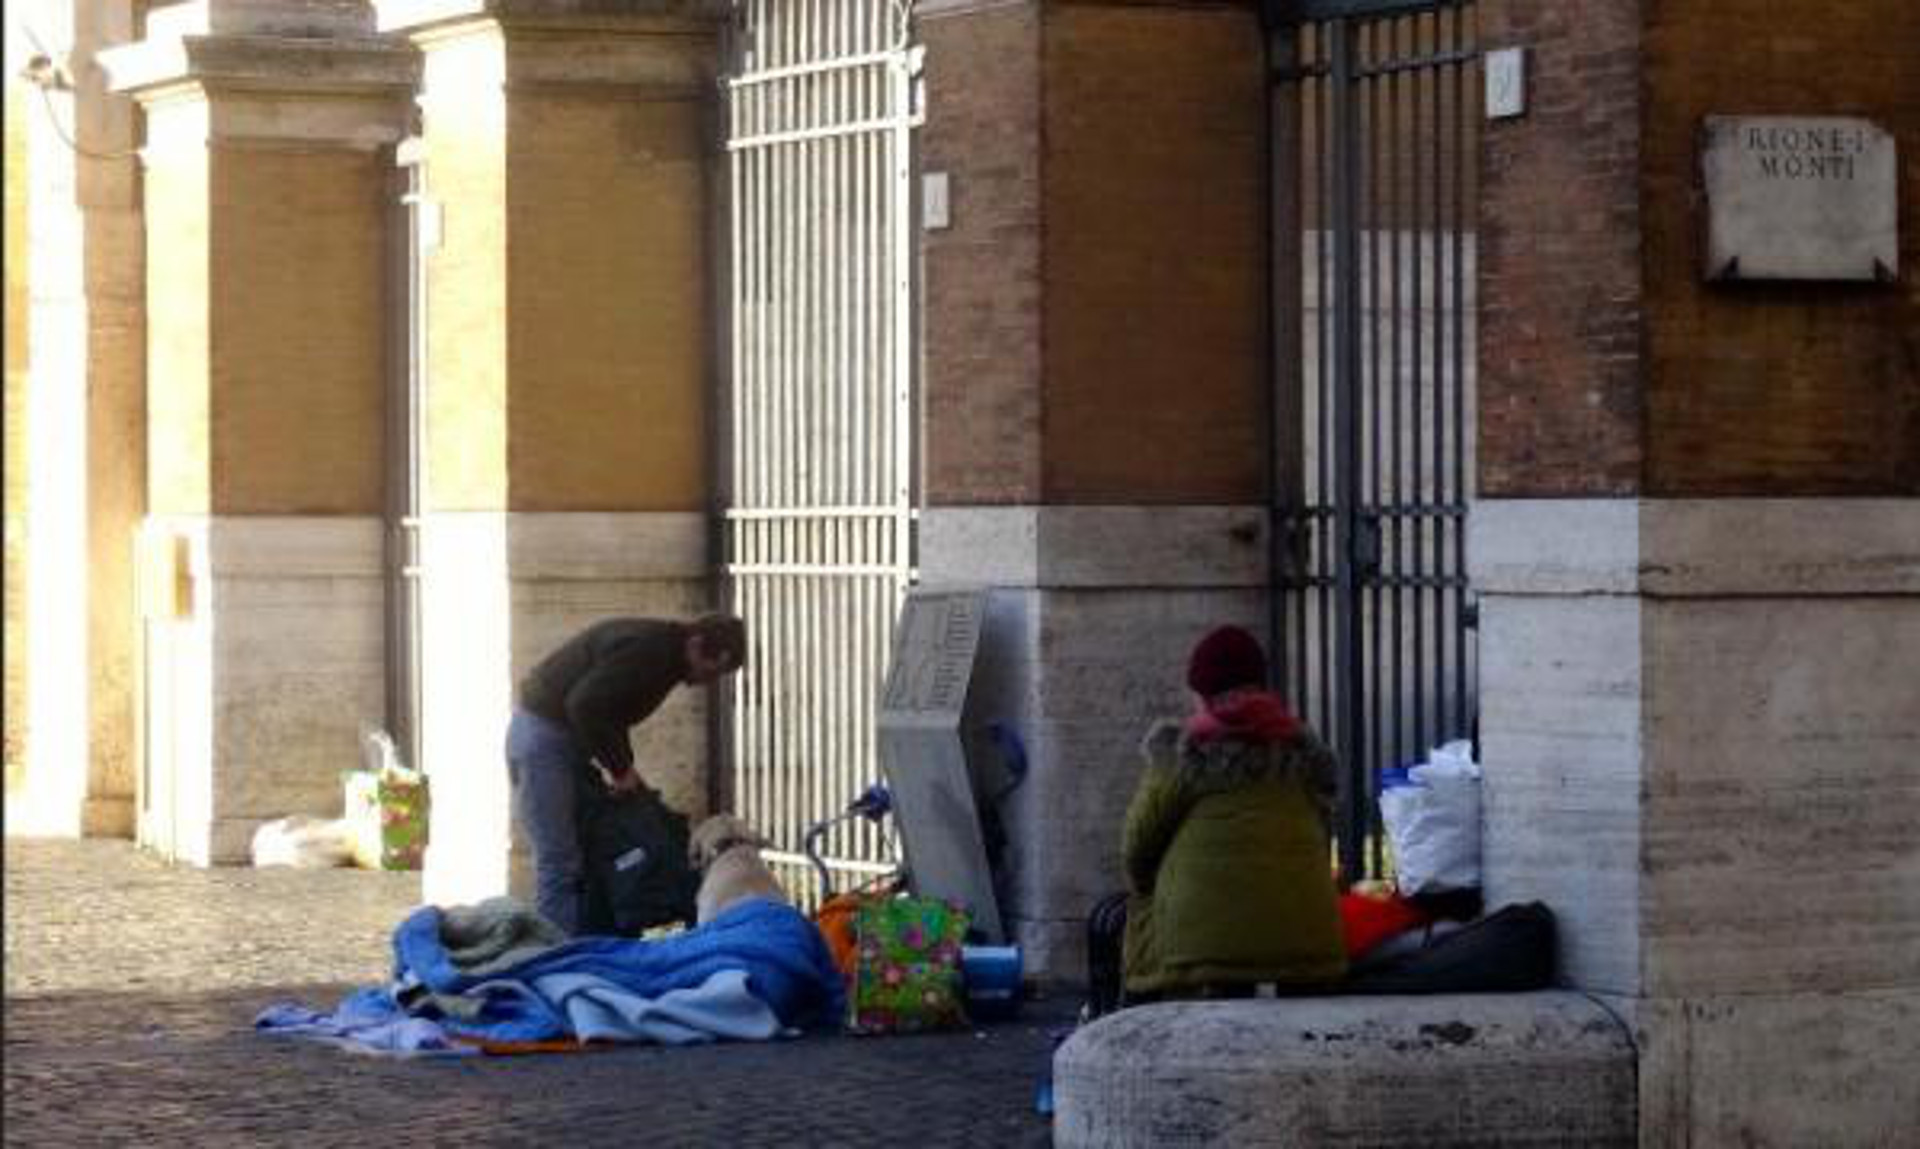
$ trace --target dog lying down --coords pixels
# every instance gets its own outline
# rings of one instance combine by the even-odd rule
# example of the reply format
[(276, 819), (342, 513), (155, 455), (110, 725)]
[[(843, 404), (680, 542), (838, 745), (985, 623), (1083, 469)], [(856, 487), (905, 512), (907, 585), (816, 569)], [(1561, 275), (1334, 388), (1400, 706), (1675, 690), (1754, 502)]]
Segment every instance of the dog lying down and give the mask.
[(787, 903), (787, 896), (762, 859), (759, 850), (773, 844), (750, 825), (735, 816), (722, 814), (709, 817), (694, 830), (689, 839), (689, 861), (702, 875), (696, 896), (697, 924), (705, 924), (738, 902), (757, 897)]

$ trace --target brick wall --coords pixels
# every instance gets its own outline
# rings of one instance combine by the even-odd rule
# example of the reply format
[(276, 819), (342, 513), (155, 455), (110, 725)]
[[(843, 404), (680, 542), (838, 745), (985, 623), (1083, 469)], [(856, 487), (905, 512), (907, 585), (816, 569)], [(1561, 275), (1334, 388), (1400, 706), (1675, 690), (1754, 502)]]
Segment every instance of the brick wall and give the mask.
[[(1749, 0), (1703, 6), (1599, 0), (1552, 4), (1482, 0), (1483, 43), (1530, 49), (1527, 115), (1486, 125), (1481, 206), (1480, 487), (1491, 496), (1739, 496), (1893, 495), (1920, 492), (1920, 236), (1914, 224), (1920, 188), (1920, 86), (1913, 78), (1920, 8), (1900, 0), (1799, 8)], [(1901, 154), (1903, 278), (1896, 286), (1704, 283), (1700, 263), (1707, 218), (1698, 172), (1698, 127), (1706, 113), (1867, 115), (1895, 134)]]
[[(1648, 493), (1666, 496), (1920, 494), (1920, 172), (1920, 5), (1908, 0), (1852, 0), (1847, 4), (1783, 5), (1762, 0), (1729, 0), (1711, 5), (1649, 4), (1645, 40), (1648, 101), (1643, 153), (1647, 343)], [(1902, 283), (1891, 287), (1844, 284), (1707, 284), (1700, 279), (1707, 211), (1698, 173), (1697, 135), (1701, 118), (1709, 114), (1855, 115), (1872, 119), (1896, 136), (1901, 168)]]
[[(300, 152), (216, 146), (209, 167), (209, 246), (193, 257), (210, 262), (207, 302), (209, 342), (208, 452), (210, 510), (227, 514), (378, 514), (383, 498), (386, 323), (384, 289), (386, 175), (380, 156), (372, 152), (310, 147)], [(179, 282), (165, 266), (154, 278), (154, 289), (163, 293)]]
[(1035, 503), (1040, 500), (1041, 338), (1040, 16), (1036, 4), (1023, 3), (927, 17), (916, 28), (927, 50), (928, 119), (920, 138), (922, 170), (949, 173), (952, 228), (923, 234), (927, 501), (939, 505)]
[(1044, 49), (1044, 251), (1046, 380), (1044, 482), (1048, 503), (1097, 504), (1226, 503), (1258, 501), (1264, 492), (1266, 387), (1263, 57), (1257, 13), (1248, 5), (1061, 4), (1048, 7)]
[(1233, 502), (1260, 498), (1263, 482), (1264, 359), (1261, 51), (1257, 18), (1250, 4), (940, 4), (922, 15), (917, 30), (928, 51), (928, 121), (921, 138), (922, 168), (950, 176), (952, 227), (924, 235), (928, 501), (940, 505), (1035, 503), (1142, 504)]
[(1549, 4), (1526, 0), (1482, 0), (1482, 42), (1489, 47), (1523, 44), (1529, 49), (1529, 108), (1525, 118), (1487, 123), (1483, 136), (1480, 218), (1479, 413), (1480, 493), (1496, 497), (1629, 495), (1639, 491), (1642, 470), (1643, 300), (1639, 243), (1640, 3), (1636, 0), (1575, 0)]

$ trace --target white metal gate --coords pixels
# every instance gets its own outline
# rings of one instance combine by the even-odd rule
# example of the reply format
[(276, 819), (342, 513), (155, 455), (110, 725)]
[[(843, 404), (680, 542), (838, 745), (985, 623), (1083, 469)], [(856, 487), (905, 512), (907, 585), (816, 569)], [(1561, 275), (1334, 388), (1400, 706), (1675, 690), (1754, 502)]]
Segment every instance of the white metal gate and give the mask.
[[(914, 568), (911, 160), (919, 53), (909, 45), (909, 0), (736, 0), (726, 81), (731, 253), (726, 536), (729, 602), (750, 627), (753, 651), (744, 672), (732, 678), (728, 722), (731, 806), (779, 843), (767, 856), (797, 893), (813, 892), (800, 844), (807, 825), (837, 812), (879, 778), (875, 716), (897, 613)], [(883, 868), (888, 849), (872, 825), (862, 821), (835, 827), (823, 849), (838, 886)]]

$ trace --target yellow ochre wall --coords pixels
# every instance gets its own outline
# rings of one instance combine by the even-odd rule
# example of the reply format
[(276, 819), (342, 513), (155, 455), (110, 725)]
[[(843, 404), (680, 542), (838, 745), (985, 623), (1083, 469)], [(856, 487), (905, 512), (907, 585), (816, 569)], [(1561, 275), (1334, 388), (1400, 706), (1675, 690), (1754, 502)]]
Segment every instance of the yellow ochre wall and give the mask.
[(623, 100), (529, 91), (515, 95), (508, 128), (513, 160), (509, 186), (510, 329), (508, 355), (513, 384), (509, 400), (511, 509), (528, 511), (594, 510), (621, 511), (694, 510), (706, 505), (708, 455), (704, 405), (708, 344), (702, 116), (691, 100)]
[(435, 90), (436, 70), (468, 75), (499, 43), (480, 37), (430, 53), (425, 127), (427, 196), (441, 211), (442, 235), (427, 264), (428, 391), (427, 502), (429, 511), (676, 511), (703, 509), (707, 502), (709, 323), (704, 115), (696, 99), (652, 94), (633, 97), (599, 84), (510, 86), (505, 104), (485, 92), (466, 100)]
[(148, 297), (150, 312), (148, 438), (151, 510), (158, 514), (375, 514), (381, 510), (384, 383), (384, 175), (377, 151), (322, 148), (279, 149), (215, 144), (204, 155), (192, 150), (156, 154), (145, 175), (149, 219)]
[(214, 154), (211, 192), (215, 226), (212, 238), (212, 512), (224, 514), (378, 514), (382, 507), (384, 372), (384, 173), (380, 154), (370, 150), (324, 149), (293, 151), (229, 148)]

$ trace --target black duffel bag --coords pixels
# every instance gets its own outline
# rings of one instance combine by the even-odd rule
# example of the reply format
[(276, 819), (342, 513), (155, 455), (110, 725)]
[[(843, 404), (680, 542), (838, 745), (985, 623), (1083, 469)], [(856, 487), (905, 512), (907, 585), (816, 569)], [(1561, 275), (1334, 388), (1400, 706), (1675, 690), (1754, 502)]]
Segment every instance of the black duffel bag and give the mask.
[(1433, 936), (1427, 943), (1410, 951), (1397, 952), (1389, 945), (1380, 957), (1364, 958), (1353, 966), (1343, 992), (1358, 994), (1431, 994), (1534, 991), (1553, 985), (1557, 946), (1554, 914), (1540, 902), (1512, 904), (1448, 933)]
[(688, 855), (689, 831), (687, 818), (667, 807), (656, 792), (646, 787), (629, 794), (613, 794), (600, 786), (584, 786), (577, 817), (585, 889), (581, 928), (582, 934), (636, 937), (651, 927), (695, 922), (699, 877), (691, 868)]

